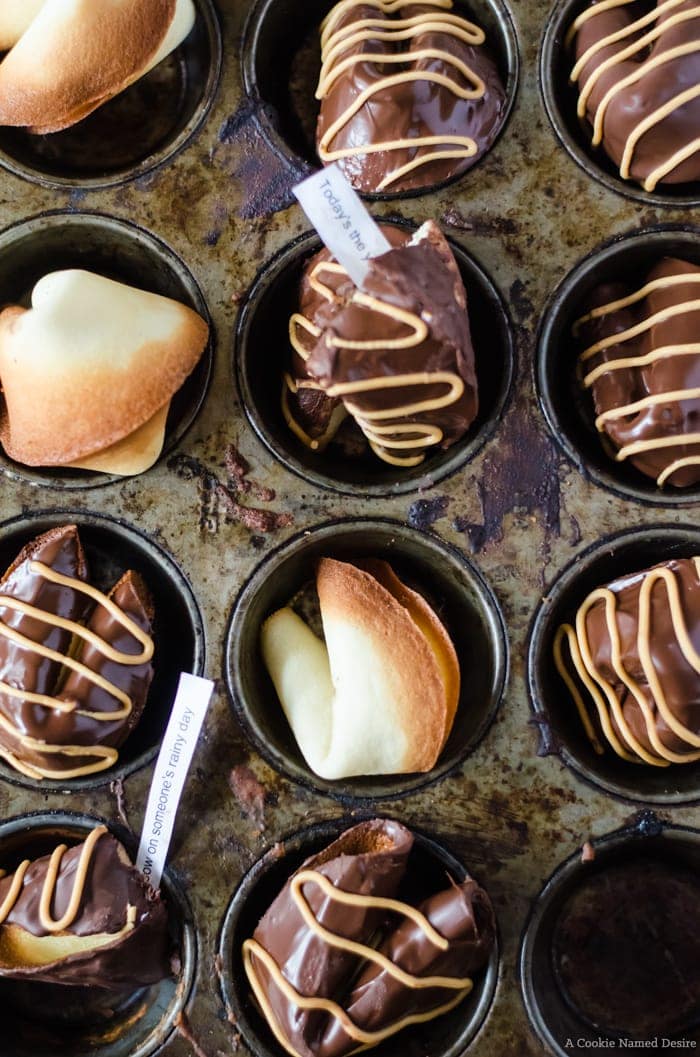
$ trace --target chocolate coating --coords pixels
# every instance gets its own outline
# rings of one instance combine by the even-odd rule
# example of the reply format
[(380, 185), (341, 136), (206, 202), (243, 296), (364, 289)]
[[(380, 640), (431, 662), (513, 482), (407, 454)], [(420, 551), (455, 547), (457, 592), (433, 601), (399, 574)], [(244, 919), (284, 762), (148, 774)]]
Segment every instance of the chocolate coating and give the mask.
[[(484, 94), (479, 98), (462, 98), (444, 84), (418, 79), (380, 87), (336, 133), (327, 146), (332, 151), (424, 137), (446, 138), (446, 142), (436, 145), (378, 150), (342, 158), (338, 162), (353, 186), (364, 193), (413, 191), (439, 184), (470, 169), (492, 145), (503, 124), (506, 108), (505, 94), (496, 65), (484, 45), (472, 45), (447, 32), (432, 28), (418, 33), (408, 41), (387, 42), (377, 38), (360, 42), (342, 50), (341, 61), (354, 55), (381, 54), (432, 49), (454, 56), (484, 82)], [(330, 128), (347, 112), (361, 92), (408, 68), (434, 73), (467, 89), (471, 84), (450, 60), (430, 55), (403, 63), (356, 62), (340, 73), (321, 102), (317, 131), (317, 146)], [(431, 3), (408, 3), (392, 13), (379, 7), (361, 3), (345, 12), (336, 24), (339, 32), (364, 19), (383, 19), (389, 26), (399, 19), (404, 20), (438, 11)], [(406, 164), (436, 152), (450, 151), (450, 137), (469, 137), (477, 146), (473, 156), (438, 158), (425, 162), (382, 187), (382, 180)]]
[(620, 1032), (635, 1038), (667, 1037), (694, 1027), (700, 1014), (700, 881), (688, 868), (649, 859), (634, 858), (593, 873), (575, 890), (564, 905), (553, 934), (553, 959), (559, 982), (569, 1002), (598, 1030)]
[[(345, 950), (333, 947), (306, 925), (290, 889), (291, 878), (259, 923), (253, 938), (272, 956), (288, 981), (300, 994), (339, 1001), (357, 1027), (370, 1031), (382, 1030), (413, 1014), (426, 1014), (456, 999), (456, 991), (442, 987), (419, 989), (407, 987), (381, 967)], [(318, 924), (335, 934), (373, 947), (376, 936), (382, 936), (378, 949), (405, 972), (419, 976), (464, 977), (483, 969), (493, 945), (496, 927), (489, 898), (471, 879), (428, 898), (419, 908), (449, 944), (447, 951), (437, 949), (413, 920), (374, 908), (350, 907), (328, 897), (313, 883), (303, 883), (302, 892)], [(323, 852), (307, 860), (300, 869), (312, 869), (330, 880), (335, 888), (367, 896), (396, 898), (409, 866), (413, 835), (398, 822), (375, 820), (351, 828)], [(343, 1057), (358, 1046), (335, 1017), (321, 1009), (305, 1010), (287, 1000), (254, 952), (251, 957), (276, 1021), (292, 1048), (303, 1057)]]
[[(675, 461), (694, 457), (694, 463), (677, 468), (662, 482), (679, 488), (700, 484), (700, 439), (682, 444), (683, 436), (700, 435), (700, 395), (693, 395), (693, 389), (700, 389), (700, 350), (691, 354), (664, 355), (647, 364), (636, 364), (602, 373), (591, 388), (597, 414), (624, 407), (651, 396), (688, 391), (690, 395), (650, 405), (604, 423), (605, 434), (617, 450), (639, 442), (661, 441), (665, 438), (679, 437), (679, 445), (655, 446), (629, 455), (629, 462), (644, 474), (657, 480)], [(700, 302), (700, 282), (682, 282), (652, 290), (642, 300), (588, 321), (581, 326), (577, 341), (581, 351), (603, 340), (638, 326), (655, 315), (675, 306)], [(700, 348), (700, 310), (688, 307), (685, 311), (657, 322), (637, 335), (597, 353), (580, 366), (585, 376), (604, 363), (648, 356), (657, 350), (694, 344)], [(680, 259), (664, 258), (636, 282), (621, 281), (596, 287), (581, 308), (586, 311), (624, 299), (646, 284), (668, 277), (687, 274), (700, 276), (700, 266)]]
[[(674, 717), (695, 735), (700, 737), (700, 674), (684, 655), (663, 583), (656, 581), (650, 593), (650, 632), (647, 639), (654, 672), (658, 676), (667, 706)], [(648, 681), (640, 660), (639, 644), (640, 618), (640, 590), (651, 569), (621, 577), (608, 585), (615, 596), (617, 633), (619, 637), (622, 667), (635, 679), (651, 714), (661, 743), (673, 752), (690, 755), (698, 750), (671, 729), (659, 710), (657, 696)], [(626, 723), (642, 746), (653, 753), (642, 708), (629, 688), (622, 682), (613, 665), (611, 637), (603, 602), (601, 598), (595, 602), (586, 617), (585, 626), (594, 667), (612, 685)], [(677, 559), (653, 567), (668, 569), (673, 575), (677, 584), (682, 612), (692, 646), (700, 655), (700, 574), (694, 559)], [(619, 727), (611, 714), (613, 727), (625, 746)]]
[[(296, 380), (312, 379), (325, 390), (337, 385), (414, 373), (452, 372), (462, 380), (465, 389), (456, 401), (439, 409), (402, 414), (400, 407), (443, 397), (447, 389), (444, 381), (418, 387), (398, 386), (356, 392), (346, 398), (357, 417), (397, 408), (397, 415), (380, 419), (382, 428), (400, 424), (437, 427), (441, 436), (438, 447), (446, 449), (464, 436), (478, 413), (478, 389), (467, 307), (467, 296), (449, 246), (436, 225), (430, 223), (419, 231), (420, 241), (412, 242), (410, 236), (390, 224), (381, 227), (394, 248), (373, 260), (362, 292), (386, 304), (411, 313), (428, 323), (427, 337), (412, 348), (390, 349), (384, 343), (407, 335), (407, 325), (353, 300), (358, 290), (347, 276), (321, 272), (320, 279), (332, 292), (332, 300), (326, 300), (310, 282), (317, 263), (333, 260), (326, 249), (314, 257), (306, 267), (301, 286), (300, 311), (321, 333), (317, 340), (298, 330), (309, 357), (293, 356), (293, 374)], [(322, 436), (340, 402), (321, 391), (300, 389), (288, 398), (291, 413), (310, 437)], [(392, 456), (421, 455), (431, 446), (392, 449), (391, 439), (405, 440), (419, 434), (399, 431), (383, 435), (382, 447)], [(361, 349), (332, 346), (329, 337), (341, 341), (377, 341), (379, 348)]]
[[(657, 25), (666, 27), (650, 46), (618, 62), (602, 72), (586, 103), (586, 120), (592, 126), (599, 106), (610, 89), (638, 70), (642, 62), (648, 65), (644, 76), (616, 92), (605, 110), (602, 147), (617, 166), (621, 165), (628, 141), (640, 123), (687, 89), (700, 85), (700, 49), (678, 56), (655, 67), (651, 65), (655, 57), (695, 40), (700, 41), (700, 16), (671, 24), (676, 15), (698, 8), (694, 0), (687, 1), (660, 15)], [(634, 148), (629, 179), (642, 183), (677, 153), (697, 139), (700, 126), (700, 93), (644, 132)], [(637, 4), (630, 1), (628, 5), (602, 11), (582, 24), (575, 37), (575, 54), (577, 60), (600, 41), (624, 29), (645, 13), (661, 6), (661, 2)], [(652, 29), (654, 25), (648, 25), (633, 34), (602, 47), (584, 64), (578, 81), (579, 91), (599, 67)], [(692, 154), (659, 180), (662, 185), (700, 181), (700, 149), (696, 148)]]
[[(45, 965), (21, 965), (5, 959), (2, 941), (3, 930), (8, 926), (15, 926), (37, 937), (49, 935), (41, 924), (39, 907), (50, 858), (49, 854), (34, 861), (27, 870), (19, 897), (0, 929), (0, 976), (63, 985), (95, 987), (110, 990), (123, 990), (153, 983), (172, 975), (171, 943), (169, 938), (167, 909), (158, 895), (131, 863), (121, 844), (108, 832), (96, 842), (89, 864), (84, 888), (76, 918), (60, 935), (82, 937), (106, 933), (118, 933), (127, 923), (127, 907), (133, 907), (136, 911), (133, 929), (110, 944), (95, 950), (77, 953)], [(83, 846), (79, 844), (64, 853), (58, 873), (51, 910), (56, 921), (64, 914), (70, 902), (77, 868)], [(0, 907), (12, 886), (13, 874), (0, 879)]]
[[(29, 647), (0, 635), (0, 680), (24, 691), (56, 696), (59, 701), (76, 701), (78, 706), (74, 712), (62, 712), (0, 691), (0, 712), (8, 722), (0, 725), (0, 746), (26, 765), (55, 772), (68, 771), (94, 764), (95, 757), (48, 752), (26, 741), (26, 737), (55, 746), (121, 746), (141, 716), (153, 675), (152, 663), (128, 665), (108, 659), (92, 643), (82, 641), (76, 659), (132, 697), (131, 714), (106, 722), (80, 713), (84, 711), (117, 712), (122, 704), (83, 674), (70, 670), (62, 684), (63, 666), (56, 660), (44, 657)], [(108, 611), (71, 586), (55, 584), (29, 567), (34, 560), (78, 581), (88, 582), (88, 567), (75, 525), (52, 529), (26, 546), (0, 582), (0, 594), (18, 598), (45, 612), (83, 624), (117, 650), (138, 656), (141, 645)], [(27, 638), (66, 656), (71, 651), (71, 632), (2, 605), (0, 598), (0, 620)], [(123, 576), (108, 597), (148, 635), (152, 630), (153, 611), (151, 596), (139, 575), (130, 571)]]

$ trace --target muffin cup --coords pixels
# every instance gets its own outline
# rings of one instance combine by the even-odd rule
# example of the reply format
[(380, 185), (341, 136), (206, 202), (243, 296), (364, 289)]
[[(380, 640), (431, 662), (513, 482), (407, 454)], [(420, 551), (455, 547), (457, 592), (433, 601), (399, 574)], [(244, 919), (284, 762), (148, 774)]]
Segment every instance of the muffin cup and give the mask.
[(619, 173), (619, 169), (602, 147), (591, 146), (592, 131), (587, 121), (582, 121), (577, 115), (578, 91), (568, 82), (574, 63), (573, 52), (565, 47), (565, 39), (569, 28), (580, 13), (590, 6), (591, 0), (559, 0), (552, 10), (546, 25), (539, 60), (540, 87), (546, 111), (555, 133), (565, 150), (589, 176), (613, 192), (650, 205), (680, 208), (700, 205), (700, 182), (688, 184), (659, 184), (654, 192), (645, 191), (642, 186), (631, 180), (624, 180)]
[[(196, 973), (197, 943), (191, 909), (185, 893), (167, 869), (162, 877), (160, 889), (168, 908), (171, 936), (178, 949), (181, 966), (179, 977), (136, 989), (132, 994), (117, 995), (89, 987), (80, 988), (4, 979), (0, 988), (3, 1031), (0, 1054), (6, 1057), (151, 1057), (160, 1051), (175, 1031), (175, 1019), (186, 1007), (191, 997)], [(104, 820), (73, 812), (48, 811), (24, 815), (0, 822), (0, 867), (11, 872), (23, 858), (34, 858), (50, 853), (58, 843), (76, 845)], [(110, 823), (109, 829), (124, 845), (133, 859), (137, 851), (135, 837), (122, 827)]]
[[(102, 214), (89, 212), (56, 211), (42, 214), (9, 227), (0, 234), (0, 308), (10, 304), (29, 306), (32, 288), (45, 274), (66, 269), (86, 269), (132, 286), (179, 301), (198, 312), (211, 325), (209, 312), (198, 283), (183, 261), (159, 238), (132, 223)], [(214, 336), (212, 331), (209, 343), (196, 367), (172, 400), (161, 459), (181, 441), (193, 423), (205, 400), (213, 368)], [(64, 467), (37, 468), (24, 466), (11, 460), (0, 446), (0, 471), (10, 478), (39, 486), (82, 489), (123, 481), (122, 476)]]
[(613, 796), (644, 803), (675, 806), (700, 800), (700, 762), (657, 767), (623, 761), (605, 741), (605, 755), (597, 755), (587, 737), (574, 702), (555, 667), (553, 656), (553, 642), (558, 627), (565, 622), (572, 622), (578, 609), (590, 592), (625, 574), (637, 572), (663, 561), (700, 555), (700, 527), (687, 525), (647, 526), (607, 537), (581, 553), (564, 569), (546, 593), (531, 627), (528, 654), (528, 686), (531, 704), (538, 722), (550, 736), (543, 739), (578, 776)]
[[(357, 458), (344, 457), (331, 446), (322, 453), (313, 453), (290, 431), (281, 409), (283, 373), (291, 356), (288, 333), (288, 319), (298, 308), (299, 288), (304, 266), (323, 247), (318, 235), (309, 231), (288, 244), (260, 272), (246, 295), (237, 324), (234, 348), (234, 362), (240, 396), (249, 421), (262, 442), (281, 463), (313, 485), (345, 494), (372, 497), (406, 494), (428, 487), (453, 473), (473, 458), (499, 426), (510, 394), (515, 367), (515, 355), (509, 317), (500, 293), (480, 265), (456, 242), (448, 239), (465, 284), (478, 381), (480, 409), (466, 436), (446, 450), (427, 454), (424, 464), (411, 468), (398, 469), (385, 463), (370, 451)], [(417, 226), (405, 221), (379, 219), (411, 232)]]
[[(644, 812), (635, 824), (592, 841), (594, 860), (583, 862), (580, 849), (556, 869), (535, 901), (522, 937), (519, 961), (520, 982), (523, 1000), (532, 1026), (542, 1044), (557, 1057), (568, 1057), (574, 1046), (580, 1050), (602, 1049), (606, 1052), (624, 1052), (611, 1041), (624, 1033), (609, 1032), (593, 1025), (572, 1003), (562, 987), (554, 955), (554, 942), (558, 923), (568, 899), (594, 875), (612, 866), (643, 859), (697, 874), (700, 867), (700, 831), (659, 821), (652, 812)], [(700, 1044), (700, 1027), (695, 1023), (682, 1037)], [(649, 994), (648, 1000), (654, 1002), (654, 996)]]
[(35, 135), (22, 128), (0, 127), (0, 166), (16, 175), (48, 188), (105, 189), (144, 175), (168, 162), (184, 149), (203, 124), (217, 94), (222, 62), (222, 41), (218, 18), (213, 0), (194, 0), (198, 18), (189, 37), (165, 60), (123, 92), (73, 127), (51, 135)]
[[(302, 172), (310, 166), (318, 168), (320, 164), (315, 147), (315, 130), (319, 107), (315, 94), (321, 63), (319, 32), (321, 23), (334, 5), (334, 0), (309, 0), (301, 6), (290, 0), (257, 0), (249, 15), (244, 29), (242, 52), (243, 79), (245, 90), (255, 109), (258, 125), (267, 144), (292, 171)], [(517, 92), (520, 60), (515, 29), (509, 10), (503, 0), (455, 0), (455, 13), (471, 18), (485, 30), (488, 45), (496, 62), (506, 94), (506, 109), (497, 140), (501, 136), (511, 114)], [(409, 191), (362, 195), (375, 202), (417, 197), (442, 189), (469, 175), (474, 167), (438, 184)]]
[[(363, 820), (353, 815), (353, 819), (324, 822), (298, 832), (272, 848), (248, 871), (231, 899), (224, 918), (219, 940), (220, 980), (223, 999), (226, 1009), (231, 1011), (247, 1045), (256, 1057), (282, 1057), (283, 1052), (252, 1000), (242, 962), (241, 949), (243, 941), (252, 935), (260, 919), (294, 871), (309, 857), (323, 850), (346, 829)], [(432, 1057), (460, 1057), (481, 1029), (491, 1006), (499, 977), (499, 942), (497, 937), (488, 965), (474, 980), (474, 987), (469, 996), (452, 1011), (443, 1016), (395, 1035), (370, 1051), (375, 1057), (415, 1057), (429, 1052)], [(415, 903), (445, 886), (446, 874), (461, 883), (468, 875), (464, 867), (445, 847), (413, 828), (415, 840), (408, 863), (416, 883), (399, 895)]]
[(584, 476), (624, 498), (630, 498), (649, 505), (681, 507), (700, 503), (700, 485), (681, 489), (668, 486), (660, 489), (653, 480), (634, 467), (628, 460), (618, 463), (603, 445), (602, 436), (595, 428), (595, 412), (591, 393), (583, 390), (576, 377), (576, 355), (571, 331), (574, 323), (583, 313), (582, 305), (587, 295), (600, 284), (625, 278), (642, 286), (646, 272), (664, 256), (680, 256), (700, 266), (700, 229), (692, 226), (662, 225), (620, 236), (594, 250), (569, 273), (550, 298), (540, 326), (535, 364), (535, 385), (541, 406), (551, 432), (563, 451)]
[(137, 726), (119, 750), (119, 759), (113, 767), (91, 775), (63, 780), (37, 780), (24, 776), (0, 758), (0, 779), (43, 793), (88, 791), (125, 777), (147, 765), (155, 758), (168, 722), (180, 674), (184, 670), (201, 676), (205, 662), (205, 636), (202, 616), (191, 587), (175, 561), (152, 540), (124, 522), (107, 516), (76, 511), (39, 511), (0, 524), (0, 575), (4, 573), (24, 546), (37, 536), (57, 526), (76, 524), (86, 555), (92, 583), (106, 592), (129, 567), (141, 574), (153, 596), (155, 609), (154, 634), (155, 649), (154, 662), (155, 673), (143, 714)]
[[(507, 679), (508, 649), (504, 623), (498, 603), (477, 568), (462, 555), (436, 537), (387, 520), (355, 519), (327, 523), (301, 534), (279, 547), (256, 569), (239, 594), (230, 619), (225, 644), (225, 678), (235, 714), (248, 738), (273, 768), (291, 780), (342, 800), (395, 798), (415, 791), (441, 778), (464, 761), (487, 732), (499, 705)], [(456, 650), (462, 672), (462, 690), (453, 729), (435, 768), (426, 774), (357, 777), (331, 782), (313, 774), (300, 752), (263, 661), (260, 646), (260, 630), (265, 619), (290, 601), (303, 586), (313, 584), (315, 564), (322, 556), (346, 560), (371, 556), (387, 560), (401, 579), (424, 596), (444, 622)]]

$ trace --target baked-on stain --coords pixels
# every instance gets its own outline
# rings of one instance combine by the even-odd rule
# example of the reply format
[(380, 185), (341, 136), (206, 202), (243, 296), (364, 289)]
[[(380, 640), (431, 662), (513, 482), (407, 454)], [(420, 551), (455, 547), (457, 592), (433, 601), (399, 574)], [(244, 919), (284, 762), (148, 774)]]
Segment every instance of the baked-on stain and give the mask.
[(553, 442), (535, 424), (533, 414), (529, 407), (520, 406), (510, 414), (504, 427), (497, 454), (487, 456), (476, 484), (482, 511), (482, 522), (478, 524), (456, 518), (454, 524), (456, 530), (466, 533), (475, 552), (502, 540), (504, 519), (511, 513), (540, 517), (544, 532), (544, 547), (547, 551), (549, 536), (560, 534), (560, 501), (559, 462)]
[(450, 502), (450, 496), (443, 495), (427, 499), (420, 499), (413, 502), (409, 508), (408, 517), (408, 523), (410, 527), (423, 531), (427, 530), (437, 521), (446, 516)]
[(232, 768), (228, 775), (228, 783), (232, 793), (240, 806), (242, 812), (259, 832), (265, 830), (265, 816), (266, 792), (265, 788), (255, 775), (251, 768), (243, 763)]
[(224, 481), (194, 456), (178, 453), (168, 460), (167, 467), (184, 480), (194, 480), (197, 484), (199, 503), (199, 532), (217, 533), (222, 520), (226, 523), (238, 523), (252, 532), (267, 534), (292, 524), (294, 520), (292, 513), (279, 513), (242, 505), (240, 498), (251, 494), (263, 502), (272, 502), (276, 497), (274, 490), (262, 486), (248, 477), (250, 470), (249, 465), (233, 444), (228, 444), (224, 453), (226, 477)]
[(214, 148), (214, 160), (220, 167), (225, 168), (236, 181), (243, 195), (243, 199), (238, 214), (241, 219), (249, 220), (258, 217), (267, 217), (292, 205), (296, 201), (292, 189), (314, 170), (311, 166), (299, 160), (292, 163), (288, 160), (280, 158), (268, 144), (260, 129), (258, 116), (265, 104), (244, 98), (236, 111), (228, 117), (221, 127), (218, 136), (219, 146)]

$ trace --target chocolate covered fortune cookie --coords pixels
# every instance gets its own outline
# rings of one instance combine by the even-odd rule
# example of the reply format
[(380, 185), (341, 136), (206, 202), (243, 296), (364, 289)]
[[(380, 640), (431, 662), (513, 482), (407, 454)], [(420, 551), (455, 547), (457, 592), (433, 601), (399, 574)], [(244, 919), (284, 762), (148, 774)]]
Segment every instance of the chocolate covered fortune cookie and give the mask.
[(670, 560), (641, 572), (628, 575), (590, 593), (576, 613), (575, 626), (564, 624), (558, 629), (554, 645), (554, 657), (557, 668), (573, 698), (587, 734), (596, 752), (602, 755), (606, 741), (624, 761), (660, 766), (700, 761), (700, 557)]
[(136, 81), (170, 54), (189, 34), (196, 20), (193, 0), (33, 0), (20, 4), (15, 0), (4, 0), (0, 7), (0, 50), (11, 49), (0, 64), (0, 125), (27, 127), (33, 133), (53, 133), (74, 125)]
[(69, 849), (61, 843), (51, 853), (33, 861), (24, 860), (13, 873), (0, 877), (0, 977), (60, 985), (94, 987), (118, 991), (154, 983), (172, 975), (168, 917), (164, 903), (142, 875), (135, 869), (122, 845), (102, 826), (96, 827), (83, 842)]
[(596, 427), (615, 445), (617, 462), (628, 461), (660, 485), (684, 487), (700, 483), (700, 267), (684, 260), (665, 258), (651, 269), (639, 289), (624, 280), (596, 287), (588, 299), (590, 310), (576, 323), (574, 331), (582, 351), (578, 360), (583, 385), (592, 391), (597, 416)]
[(294, 352), (292, 371), (284, 377), (283, 412), (290, 428), (311, 450), (322, 451), (333, 439), (346, 414), (352, 417), (372, 450), (384, 462), (397, 467), (419, 466), (431, 449), (447, 448), (463, 437), (478, 413), (478, 393), (465, 290), (454, 256), (438, 227), (430, 220), (411, 237), (389, 225), (382, 228), (394, 248), (372, 260), (362, 292), (354, 285), (343, 268), (324, 250), (309, 262), (302, 281), (299, 311), (290, 318), (290, 339)]
[(567, 40), (575, 46), (576, 61), (570, 80), (578, 85), (578, 115), (591, 126), (593, 146), (601, 145), (619, 169), (621, 178), (638, 182), (650, 193), (659, 185), (700, 181), (700, 7), (695, 0), (600, 0), (587, 6), (571, 25)]
[(456, 1007), (473, 989), (473, 976), (486, 965), (495, 940), (494, 914), (487, 894), (470, 878), (459, 884), (454, 882), (416, 907), (397, 899), (403, 879), (411, 874), (410, 854), (414, 836), (398, 822), (379, 819), (362, 823), (346, 831), (324, 851), (308, 859), (288, 881), (243, 947), (245, 969), (259, 1006), (281, 1047), (294, 1057), (340, 1057), (376, 1045), (406, 1027), (434, 1019)]
[(52, 529), (27, 545), (0, 582), (0, 754), (12, 767), (28, 777), (65, 779), (97, 773), (115, 764), (119, 749), (140, 719), (153, 675), (153, 602), (140, 575), (128, 570), (106, 596), (89, 584), (87, 563), (75, 525)]
[(369, 560), (347, 563), (324, 558), (319, 563), (316, 582), (323, 626), (324, 641), (288, 606), (276, 612), (264, 623), (260, 637), (263, 657), (288, 720), (305, 760), (316, 774), (330, 780), (360, 775), (426, 772), (433, 768), (451, 732), (460, 695), (460, 670), (454, 647), (442, 623), (422, 596), (404, 586), (386, 562)]
[(86, 271), (72, 270), (49, 273), (34, 286), (31, 309), (13, 306), (0, 313), (0, 441), (9, 457), (28, 466), (69, 466), (124, 475), (140, 474), (154, 463), (162, 452), (169, 402), (197, 365), (208, 340), (208, 325), (196, 312), (176, 301), (119, 283)]
[(452, 0), (342, 0), (334, 6), (321, 27), (322, 66), (316, 96), (321, 102), (317, 131), (317, 151), (323, 164), (338, 162), (353, 185), (362, 192), (401, 192), (430, 187), (466, 171), (490, 148), (503, 123), (506, 106), (505, 95), (496, 66), (484, 46), (486, 36), (480, 27), (454, 13)]

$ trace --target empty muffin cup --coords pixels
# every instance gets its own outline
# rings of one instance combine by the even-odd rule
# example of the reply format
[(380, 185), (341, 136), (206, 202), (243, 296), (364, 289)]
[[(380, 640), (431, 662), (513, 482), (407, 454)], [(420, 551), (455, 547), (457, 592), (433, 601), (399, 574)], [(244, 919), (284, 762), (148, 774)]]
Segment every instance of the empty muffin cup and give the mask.
[[(446, 775), (473, 751), (486, 732), (499, 706), (507, 678), (508, 656), (504, 623), (498, 603), (478, 569), (456, 550), (434, 536), (387, 520), (358, 519), (327, 523), (299, 535), (272, 552), (254, 572), (240, 592), (231, 616), (225, 643), (225, 678), (237, 720), (259, 753), (282, 775), (327, 795), (343, 799), (395, 797), (410, 793)], [(458, 707), (451, 734), (434, 769), (430, 773), (360, 777), (334, 781), (324, 780), (312, 772), (300, 752), (263, 661), (260, 638), (263, 621), (304, 591), (312, 597), (317, 561), (323, 557), (345, 561), (373, 557), (387, 561), (400, 579), (410, 588), (420, 593), (439, 617), (452, 640), (460, 666), (462, 687)]]
[(192, 31), (179, 47), (147, 74), (77, 124), (63, 131), (46, 135), (33, 134), (22, 128), (0, 127), (0, 165), (16, 175), (49, 188), (79, 187), (84, 190), (109, 188), (146, 174), (175, 157), (201, 128), (214, 101), (219, 83), (222, 59), (222, 40), (218, 17), (213, 0), (194, 0), (197, 16)]
[[(268, 145), (293, 172), (302, 173), (320, 165), (315, 146), (316, 125), (319, 109), (315, 94), (321, 66), (320, 25), (334, 5), (333, 0), (310, 0), (302, 8), (288, 0), (258, 0), (250, 12), (244, 31), (242, 53), (244, 88), (255, 110), (259, 127)], [(503, 0), (456, 0), (453, 13), (473, 21), (485, 31), (488, 50), (496, 63), (506, 95), (506, 106), (499, 134), (503, 133), (516, 97), (519, 73), (519, 54), (515, 29), (509, 12)], [(371, 194), (364, 196), (373, 200), (389, 200), (412, 197), (437, 190), (469, 175), (469, 170), (439, 184), (411, 191)]]
[[(232, 1012), (246, 1044), (257, 1057), (280, 1057), (284, 1051), (275, 1040), (252, 998), (244, 971), (241, 946), (252, 935), (259, 921), (288, 879), (304, 860), (325, 848), (344, 831), (361, 820), (354, 817), (350, 820), (320, 823), (286, 838), (255, 863), (240, 883), (229, 904), (223, 921), (219, 942), (222, 996), (227, 1009)], [(460, 1057), (479, 1032), (491, 1007), (499, 977), (499, 951), (497, 938), (486, 968), (474, 977), (474, 989), (455, 1009), (425, 1024), (412, 1026), (409, 1031), (395, 1035), (370, 1051), (378, 1057), (398, 1057), (408, 1053), (430, 1052), (431, 1057)], [(468, 876), (463, 864), (438, 842), (412, 828), (415, 840), (409, 857), (405, 891), (400, 891), (399, 898), (415, 904), (446, 885), (446, 874), (459, 883)]]
[(42, 511), (7, 521), (0, 525), (0, 571), (3, 575), (25, 545), (38, 536), (58, 526), (76, 525), (89, 567), (91, 584), (106, 593), (129, 568), (141, 575), (152, 596), (155, 614), (153, 628), (154, 651), (153, 664), (155, 672), (142, 715), (136, 727), (121, 747), (117, 762), (107, 769), (79, 777), (63, 779), (33, 779), (22, 774), (0, 758), (0, 778), (42, 793), (71, 792), (93, 789), (128, 775), (150, 763), (158, 752), (169, 718), (181, 671), (202, 675), (205, 662), (205, 636), (202, 616), (190, 584), (172, 557), (151, 539), (122, 521), (105, 516), (77, 511)]
[(601, 284), (623, 281), (641, 289), (649, 270), (664, 257), (678, 257), (700, 266), (700, 230), (676, 225), (657, 227), (621, 236), (596, 249), (575, 266), (551, 296), (542, 318), (535, 364), (535, 383), (540, 404), (551, 432), (566, 455), (587, 478), (621, 496), (650, 505), (683, 506), (700, 503), (700, 486), (676, 487), (666, 484), (662, 487), (626, 460), (616, 461), (614, 452), (595, 425), (596, 413), (590, 391), (585, 389), (577, 377), (577, 354), (572, 334), (574, 324), (585, 310), (582, 306), (593, 290)]
[[(382, 461), (365, 445), (352, 454), (334, 441), (322, 452), (313, 452), (292, 432), (285, 419), (282, 407), (283, 376), (291, 361), (288, 327), (290, 316), (298, 310), (299, 289), (305, 265), (323, 246), (316, 233), (306, 233), (285, 246), (261, 271), (247, 293), (237, 324), (234, 351), (235, 368), (242, 405), (257, 436), (281, 463), (313, 485), (347, 494), (373, 497), (404, 494), (428, 487), (453, 473), (473, 459), (499, 425), (510, 393), (514, 372), (514, 349), (509, 317), (499, 291), (478, 263), (456, 242), (448, 240), (460, 270), (466, 291), (479, 394), (479, 413), (464, 437), (445, 450), (428, 452), (424, 462), (414, 467), (397, 468)], [(389, 221), (410, 232), (415, 226), (403, 221)]]
[[(179, 975), (148, 986), (139, 986), (123, 994), (92, 987), (66, 986), (33, 981), (3, 979), (0, 991), (0, 1006), (3, 1018), (3, 1038), (0, 1048), (3, 1057), (116, 1057), (152, 1057), (162, 1049), (174, 1032), (176, 1018), (187, 1006), (193, 988), (196, 970), (197, 944), (191, 910), (185, 892), (167, 869), (161, 880), (160, 891), (168, 911), (169, 934), (179, 962)], [(21, 816), (0, 822), (0, 868), (11, 873), (23, 859), (34, 859), (51, 853), (61, 842), (70, 847), (82, 842), (103, 820), (70, 812), (49, 811)], [(123, 844), (133, 861), (137, 848), (133, 835), (122, 827), (109, 824), (109, 830)]]
[(559, 866), (536, 899), (524, 931), (519, 962), (522, 995), (532, 1027), (548, 1052), (564, 1057), (574, 1049), (598, 1049), (618, 1053), (631, 1046), (662, 1048), (696, 1048), (700, 1040), (700, 939), (700, 832), (660, 821), (648, 811), (631, 826), (589, 842), (584, 858), (580, 849)]
[[(175, 252), (157, 237), (132, 223), (102, 214), (61, 211), (46, 213), (14, 225), (0, 233), (0, 306), (12, 304), (29, 307), (31, 293), (36, 283), (47, 274), (68, 269), (82, 269), (148, 292), (171, 298), (193, 309), (211, 325), (208, 308), (196, 279)], [(181, 441), (197, 416), (205, 400), (211, 376), (214, 352), (213, 333), (208, 345), (194, 370), (173, 398), (168, 415), (162, 458)], [(83, 489), (123, 480), (121, 476), (67, 467), (27, 467), (12, 460), (0, 449), (0, 472), (13, 479), (40, 486)]]
[[(656, 206), (689, 207), (700, 204), (700, 183), (658, 183), (653, 191), (648, 191), (631, 179), (622, 179), (619, 169), (603, 148), (592, 146), (593, 131), (587, 120), (577, 117), (578, 87), (570, 83), (570, 76), (576, 62), (572, 47), (567, 46), (567, 35), (576, 18), (591, 5), (591, 0), (560, 0), (555, 5), (546, 24), (539, 60), (540, 88), (548, 117), (561, 144), (574, 161), (592, 178), (610, 190), (641, 202)], [(644, 5), (645, 11), (654, 7), (652, 3)]]
[(543, 733), (543, 750), (553, 752), (582, 779), (615, 796), (644, 803), (673, 806), (700, 800), (700, 761), (661, 767), (625, 761), (605, 741), (603, 754), (597, 754), (585, 731), (575, 703), (556, 667), (554, 657), (555, 636), (561, 624), (574, 624), (577, 610), (591, 592), (627, 574), (642, 571), (661, 562), (700, 555), (700, 528), (688, 525), (653, 525), (609, 536), (579, 554), (562, 572), (546, 592), (531, 627), (528, 654), (528, 686), (532, 708)]

